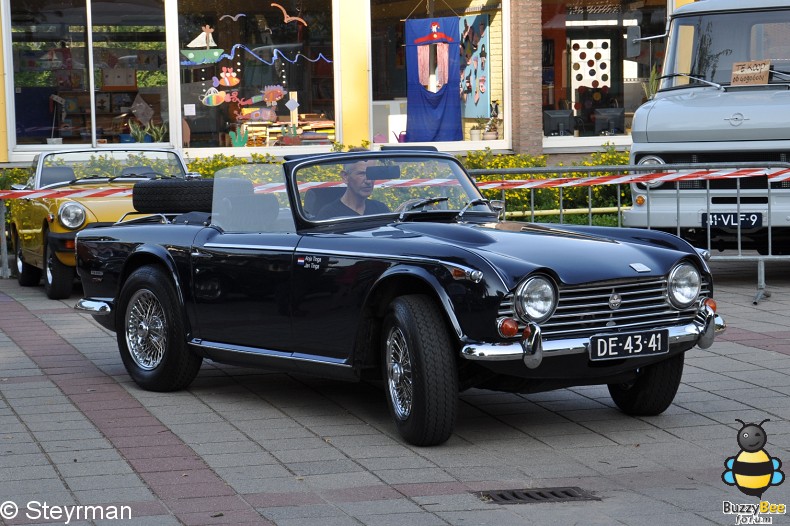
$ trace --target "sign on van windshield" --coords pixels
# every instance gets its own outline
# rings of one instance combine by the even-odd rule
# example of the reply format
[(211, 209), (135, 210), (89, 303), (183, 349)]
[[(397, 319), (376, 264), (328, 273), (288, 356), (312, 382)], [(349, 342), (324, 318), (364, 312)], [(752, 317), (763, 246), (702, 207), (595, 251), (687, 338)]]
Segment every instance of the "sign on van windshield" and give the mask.
[(737, 62), (733, 63), (731, 85), (761, 85), (768, 84), (769, 80), (771, 60), (758, 60), (760, 61)]

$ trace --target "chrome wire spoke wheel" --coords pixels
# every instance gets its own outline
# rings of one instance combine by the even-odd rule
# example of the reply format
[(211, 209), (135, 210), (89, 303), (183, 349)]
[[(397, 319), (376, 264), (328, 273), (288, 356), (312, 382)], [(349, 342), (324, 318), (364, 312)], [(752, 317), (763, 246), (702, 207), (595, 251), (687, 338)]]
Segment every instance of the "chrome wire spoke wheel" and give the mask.
[(167, 344), (167, 326), (164, 309), (155, 294), (147, 289), (142, 289), (135, 292), (128, 304), (126, 315), (125, 340), (130, 354), (137, 366), (144, 370), (153, 370), (162, 362)]
[(411, 357), (405, 337), (400, 328), (394, 327), (390, 332), (386, 341), (386, 355), (387, 381), (394, 412), (398, 419), (405, 420), (411, 415), (413, 399), (413, 381)]

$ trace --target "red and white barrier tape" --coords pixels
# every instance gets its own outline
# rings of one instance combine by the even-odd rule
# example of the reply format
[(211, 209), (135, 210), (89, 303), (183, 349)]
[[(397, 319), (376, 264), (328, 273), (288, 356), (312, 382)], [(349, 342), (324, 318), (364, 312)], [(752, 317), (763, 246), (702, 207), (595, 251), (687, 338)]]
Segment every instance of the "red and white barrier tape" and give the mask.
[[(642, 182), (670, 182), (690, 180), (707, 180), (741, 178), (756, 176), (767, 176), (768, 182), (780, 182), (790, 180), (790, 169), (782, 168), (764, 169), (760, 167), (734, 170), (702, 170), (667, 172), (657, 172), (646, 174), (615, 175), (591, 177), (514, 180), (486, 181), (477, 183), (478, 188), (485, 190), (500, 190), (581, 187), (599, 185), (624, 184)], [(113, 196), (131, 196), (132, 188), (115, 188), (81, 190), (75, 189), (9, 190), (0, 190), (0, 200), (19, 198), (89, 198)], [(418, 179), (398, 180), (394, 179), (376, 182), (378, 188), (425, 186), (452, 186), (460, 184), (456, 179)], [(299, 185), (300, 192), (315, 188), (345, 186), (340, 180), (326, 182), (306, 182)], [(256, 186), (255, 193), (277, 193), (285, 191), (285, 185), (281, 183), (270, 183)]]

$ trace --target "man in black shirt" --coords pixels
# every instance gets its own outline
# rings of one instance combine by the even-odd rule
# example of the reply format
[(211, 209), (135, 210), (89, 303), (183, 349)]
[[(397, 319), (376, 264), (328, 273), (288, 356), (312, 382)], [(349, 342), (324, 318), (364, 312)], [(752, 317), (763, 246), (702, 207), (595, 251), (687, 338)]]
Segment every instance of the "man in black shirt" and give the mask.
[(375, 181), (368, 179), (366, 173), (366, 168), (376, 161), (359, 161), (345, 166), (340, 175), (347, 186), (345, 192), (341, 198), (326, 205), (319, 210), (317, 215), (317, 219), (327, 219), (337, 217), (343, 217), (369, 215), (389, 212), (388, 208), (384, 203), (370, 198)]

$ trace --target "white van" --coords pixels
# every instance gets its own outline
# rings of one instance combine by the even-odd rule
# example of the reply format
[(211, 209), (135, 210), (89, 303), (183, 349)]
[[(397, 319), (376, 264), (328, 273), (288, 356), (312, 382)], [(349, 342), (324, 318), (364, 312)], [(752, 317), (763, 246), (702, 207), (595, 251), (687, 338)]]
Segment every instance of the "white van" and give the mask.
[[(790, 158), (790, 2), (782, 0), (701, 0), (678, 8), (670, 19), (665, 62), (659, 89), (652, 99), (638, 108), (633, 119), (631, 164), (754, 162), (787, 162)], [(633, 208), (623, 214), (625, 226), (646, 227), (675, 232), (680, 225), (681, 235), (697, 246), (706, 247), (709, 222), (712, 248), (735, 248), (740, 223), (742, 247), (766, 253), (768, 246), (768, 224), (772, 227), (772, 253), (790, 253), (790, 182), (772, 182), (769, 193), (767, 177), (763, 176), (734, 179), (714, 179), (708, 184), (701, 180), (673, 183), (632, 185)]]

